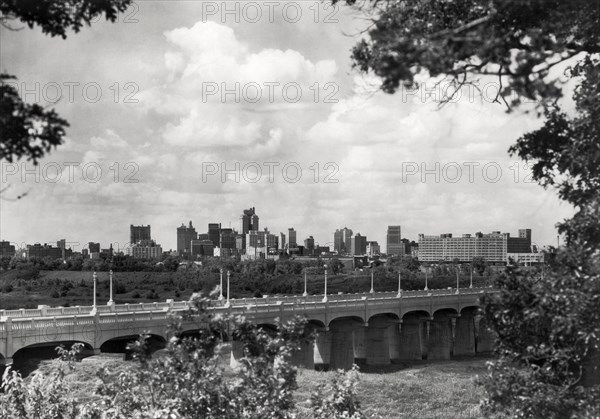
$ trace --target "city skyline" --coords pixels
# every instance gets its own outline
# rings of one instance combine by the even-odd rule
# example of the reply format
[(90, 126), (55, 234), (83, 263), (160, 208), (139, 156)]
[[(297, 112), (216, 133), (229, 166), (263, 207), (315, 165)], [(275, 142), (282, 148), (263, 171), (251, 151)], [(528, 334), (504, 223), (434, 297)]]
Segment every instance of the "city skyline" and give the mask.
[[(333, 242), (333, 231), (344, 224), (384, 245), (387, 225), (401, 224), (408, 238), (445, 231), (515, 231), (523, 225), (533, 228), (540, 243), (556, 244), (555, 224), (573, 214), (571, 206), (560, 204), (555, 192), (532, 183), (524, 162), (508, 156), (507, 150), (519, 136), (542, 123), (534, 115), (517, 112), (507, 114), (501, 105), (467, 95), (440, 110), (424, 93), (388, 95), (375, 91), (378, 80), (352, 72), (348, 52), (357, 39), (343, 34), (358, 34), (366, 23), (343, 7), (335, 13), (336, 24), (313, 20), (313, 4), (303, 5), (303, 19), (292, 24), (277, 14), (274, 22), (222, 21), (220, 16), (203, 16), (198, 2), (139, 2), (136, 23), (99, 21), (64, 40), (43, 35), (38, 27), (15, 32), (2, 29), (2, 62), (11, 62), (10, 72), (17, 75), (19, 90), (26, 100), (53, 108), (70, 123), (65, 143), (41, 160), (37, 170), (30, 162), (2, 163), (2, 186), (10, 186), (0, 204), (0, 238), (16, 243), (69, 241), (74, 242), (128, 242), (123, 226), (152, 224), (152, 233), (165, 249), (177, 249), (171, 228), (191, 219), (197, 226), (219, 221), (224, 227), (237, 227), (240, 208), (255, 204), (271, 232), (286, 232), (290, 225), (297, 227), (299, 243), (311, 234), (318, 244)], [(206, 97), (206, 83), (230, 86), (298, 83), (304, 96), (296, 103), (280, 95), (254, 103), (215, 95)], [(63, 99), (49, 102), (59, 87)], [(91, 178), (98, 167), (102, 170), (96, 183)], [(102, 93), (97, 102), (93, 96), (97, 85)], [(573, 107), (568, 98), (564, 100), (566, 112)], [(303, 174), (296, 180), (294, 170), (299, 167)], [(73, 65), (64, 66), (68, 54)], [(21, 200), (9, 200), (26, 192)]]

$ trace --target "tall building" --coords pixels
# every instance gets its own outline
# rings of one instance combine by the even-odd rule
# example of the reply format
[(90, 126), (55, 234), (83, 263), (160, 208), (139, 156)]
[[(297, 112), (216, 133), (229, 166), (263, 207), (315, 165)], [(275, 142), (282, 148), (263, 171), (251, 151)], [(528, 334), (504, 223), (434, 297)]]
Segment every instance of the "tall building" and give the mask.
[(138, 226), (130, 225), (130, 244), (132, 245), (137, 243), (142, 240), (151, 240), (151, 225), (145, 226)]
[(213, 246), (216, 247), (220, 247), (220, 240), (221, 224), (219, 223), (209, 223), (208, 226), (208, 238), (213, 242)]
[(189, 226), (186, 227), (183, 223), (180, 227), (177, 228), (177, 252), (179, 256), (187, 255), (191, 255), (191, 241), (198, 238), (196, 231), (192, 224), (192, 221), (189, 221)]
[(356, 256), (357, 255), (365, 255), (367, 252), (366, 246), (367, 244), (367, 240), (366, 236), (362, 236), (358, 233), (352, 237), (351, 242), (351, 254)]
[(396, 225), (394, 226), (388, 226), (386, 237), (386, 251), (388, 256), (399, 256), (404, 254), (404, 246), (401, 239), (401, 225)]
[(293, 227), (288, 229), (288, 248), (290, 249), (299, 247), (297, 245), (296, 232)]
[(433, 262), (442, 261), (452, 261), (456, 259), (462, 262), (471, 262), (474, 257), (481, 257), (488, 262), (497, 263), (506, 262), (509, 237), (509, 233), (502, 233), (497, 230), (489, 234), (483, 234), (479, 232), (474, 235), (468, 234), (463, 234), (462, 237), (452, 237), (452, 234), (442, 234), (439, 236), (427, 236), (419, 233), (418, 254), (419, 260)]
[(236, 246), (235, 233), (231, 228), (220, 229), (220, 238), (219, 240), (220, 244), (220, 248), (225, 249), (235, 249)]
[(280, 233), (280, 238), (281, 250), (284, 251), (285, 251), (286, 247), (286, 235), (284, 233)]
[(509, 235), (507, 246), (507, 253), (528, 253), (532, 252), (531, 233), (531, 229), (519, 229), (518, 233), (518, 237), (510, 237)]
[(376, 256), (380, 255), (380, 246), (377, 241), (367, 241), (366, 246), (366, 254), (370, 257)]
[(315, 241), (312, 235), (310, 237), (304, 240), (304, 245), (306, 254), (311, 255), (313, 255), (315, 250)]
[(88, 247), (90, 254), (95, 253), (100, 253), (101, 247), (100, 248), (100, 243), (89, 242), (88, 245)]
[(255, 207), (244, 210), (240, 218), (240, 234), (245, 235), (250, 231), (259, 229), (259, 218), (255, 211)]
[(345, 227), (342, 229), (337, 229), (334, 233), (334, 251), (340, 254), (346, 254), (351, 253), (351, 242), (353, 234), (352, 230)]

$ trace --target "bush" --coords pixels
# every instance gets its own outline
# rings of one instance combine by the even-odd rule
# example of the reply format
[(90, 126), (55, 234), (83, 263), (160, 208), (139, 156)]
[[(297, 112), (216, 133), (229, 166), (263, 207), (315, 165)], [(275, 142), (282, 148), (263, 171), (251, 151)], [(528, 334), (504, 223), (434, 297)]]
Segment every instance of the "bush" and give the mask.
[(60, 294), (58, 290), (54, 289), (53, 290), (51, 294), (51, 297), (54, 298), (59, 298), (60, 296)]
[(141, 296), (140, 294), (137, 290), (132, 293), (131, 298), (137, 299), (142, 297)]
[(6, 284), (2, 287), (1, 291), (4, 293), (8, 293), (12, 292), (14, 288), (13, 288), (12, 284)]

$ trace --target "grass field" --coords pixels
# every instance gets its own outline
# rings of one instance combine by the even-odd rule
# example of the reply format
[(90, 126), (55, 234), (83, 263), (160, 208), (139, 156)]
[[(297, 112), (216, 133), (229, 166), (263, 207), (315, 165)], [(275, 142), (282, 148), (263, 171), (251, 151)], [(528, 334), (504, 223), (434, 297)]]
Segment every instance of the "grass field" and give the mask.
[[(359, 376), (358, 392), (363, 411), (368, 418), (390, 419), (464, 419), (483, 418), (478, 406), (484, 391), (474, 383), (475, 375), (485, 373), (485, 362), (490, 358), (476, 357), (448, 361), (426, 362), (416, 362), (409, 364), (397, 364), (381, 367), (362, 367)], [(76, 364), (75, 370), (67, 374), (66, 380), (74, 396), (86, 402), (95, 399), (94, 390), (101, 383), (95, 373), (103, 366), (113, 370), (125, 368), (129, 363), (116, 358), (100, 356), (88, 359)], [(319, 385), (324, 384), (331, 380), (334, 372), (322, 372), (300, 369), (298, 375), (299, 388), (295, 394), (299, 417), (310, 417), (309, 400), (312, 392), (318, 390)], [(58, 361), (42, 361), (37, 372), (47, 372), (57, 367)], [(500, 419), (498, 416), (488, 419)]]

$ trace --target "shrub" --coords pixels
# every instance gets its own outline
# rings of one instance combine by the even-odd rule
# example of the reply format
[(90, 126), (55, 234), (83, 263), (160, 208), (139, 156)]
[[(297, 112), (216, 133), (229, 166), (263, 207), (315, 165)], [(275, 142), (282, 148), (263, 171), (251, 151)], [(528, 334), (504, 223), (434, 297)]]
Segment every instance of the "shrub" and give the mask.
[(141, 298), (140, 294), (137, 290), (132, 293), (131, 298), (135, 298), (136, 299)]
[(12, 292), (14, 288), (13, 288), (12, 284), (6, 284), (2, 287), (1, 291), (4, 293), (8, 293)]

